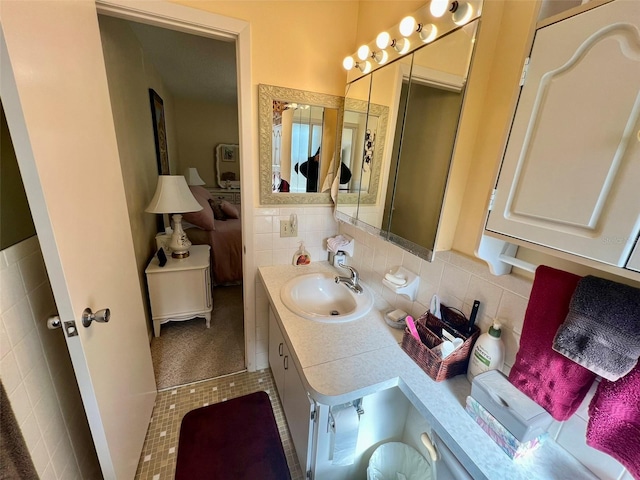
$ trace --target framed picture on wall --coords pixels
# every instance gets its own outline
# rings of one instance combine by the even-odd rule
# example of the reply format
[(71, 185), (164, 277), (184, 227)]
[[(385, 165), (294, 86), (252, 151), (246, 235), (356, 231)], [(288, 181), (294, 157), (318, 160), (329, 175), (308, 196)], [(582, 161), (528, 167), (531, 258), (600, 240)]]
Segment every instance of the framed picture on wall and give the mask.
[(158, 171), (159, 175), (170, 175), (170, 170), (167, 143), (167, 138), (163, 100), (153, 89), (149, 89), (149, 93), (154, 132), (156, 156), (157, 156)]
[(238, 145), (221, 145), (222, 151), (222, 161), (227, 162), (237, 162), (239, 154), (239, 150)]

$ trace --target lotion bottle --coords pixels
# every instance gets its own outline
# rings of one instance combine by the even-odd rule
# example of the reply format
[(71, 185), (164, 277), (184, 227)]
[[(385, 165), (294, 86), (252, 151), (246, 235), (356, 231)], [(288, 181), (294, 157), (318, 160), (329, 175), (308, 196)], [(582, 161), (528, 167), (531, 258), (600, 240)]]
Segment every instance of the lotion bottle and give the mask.
[(301, 240), (299, 249), (294, 254), (292, 263), (297, 266), (302, 265), (307, 265), (311, 263), (311, 258), (309, 254), (304, 247), (304, 242)]
[(489, 331), (481, 335), (476, 342), (471, 353), (467, 373), (468, 380), (472, 382), (474, 377), (481, 373), (491, 370), (500, 370), (503, 366), (505, 353), (504, 345), (501, 339), (501, 324), (495, 320), (493, 324), (489, 329)]

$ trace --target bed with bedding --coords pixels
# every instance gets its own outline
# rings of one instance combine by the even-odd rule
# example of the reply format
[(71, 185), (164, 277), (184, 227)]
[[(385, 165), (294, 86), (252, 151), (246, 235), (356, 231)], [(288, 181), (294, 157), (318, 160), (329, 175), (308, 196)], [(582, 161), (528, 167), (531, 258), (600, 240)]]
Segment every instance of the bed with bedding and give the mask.
[(237, 284), (242, 281), (242, 235), (240, 214), (237, 208), (229, 202), (213, 199), (209, 191), (200, 186), (189, 186), (191, 191), (198, 202), (203, 208), (198, 212), (183, 213), (183, 221), (193, 225), (192, 227), (184, 229), (192, 244), (205, 244), (211, 246), (211, 273), (213, 285)]

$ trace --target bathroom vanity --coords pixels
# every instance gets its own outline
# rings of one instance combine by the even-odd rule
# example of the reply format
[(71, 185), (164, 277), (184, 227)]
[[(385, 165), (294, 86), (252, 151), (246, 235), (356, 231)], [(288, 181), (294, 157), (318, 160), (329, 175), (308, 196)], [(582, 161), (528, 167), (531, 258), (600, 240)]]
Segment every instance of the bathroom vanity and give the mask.
[[(463, 409), (471, 387), (464, 374), (442, 382), (435, 382), (401, 349), (402, 331), (388, 327), (382, 315), (391, 307), (378, 297), (371, 311), (359, 319), (344, 323), (330, 324), (306, 319), (291, 312), (281, 301), (280, 292), (284, 284), (293, 277), (315, 272), (343, 273), (323, 261), (301, 267), (286, 265), (259, 267), (259, 273), (270, 302), (269, 360), (302, 469), (307, 472), (307, 477), (317, 480), (365, 478), (368, 461), (376, 447), (384, 442), (400, 441), (411, 445), (428, 458), (428, 453), (419, 440), (422, 432), (437, 434), (473, 479), (513, 479), (596, 478), (572, 456), (550, 439), (528, 457), (513, 463)], [(335, 435), (333, 413), (350, 402), (360, 411), (357, 444), (352, 465), (336, 465), (333, 460)]]

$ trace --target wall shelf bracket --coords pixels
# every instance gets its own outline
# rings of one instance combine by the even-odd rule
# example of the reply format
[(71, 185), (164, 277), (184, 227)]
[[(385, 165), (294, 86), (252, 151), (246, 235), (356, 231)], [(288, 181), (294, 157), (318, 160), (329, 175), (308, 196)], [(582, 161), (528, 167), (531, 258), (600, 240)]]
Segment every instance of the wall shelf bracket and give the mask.
[(492, 274), (498, 276), (511, 273), (512, 267), (514, 266), (533, 273), (536, 270), (537, 266), (528, 262), (519, 259), (515, 257), (518, 249), (518, 246), (496, 238), (485, 235), (482, 235), (480, 243), (475, 253), (477, 257), (483, 260), (487, 263)]

